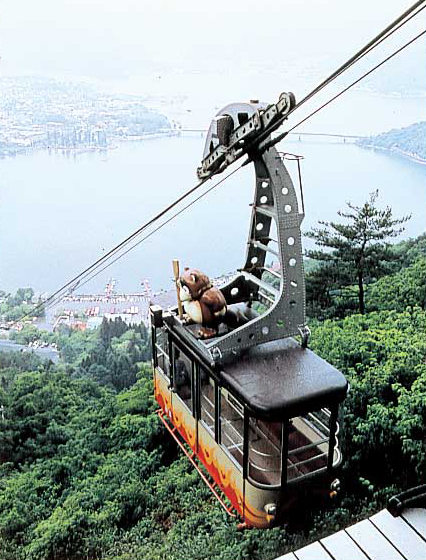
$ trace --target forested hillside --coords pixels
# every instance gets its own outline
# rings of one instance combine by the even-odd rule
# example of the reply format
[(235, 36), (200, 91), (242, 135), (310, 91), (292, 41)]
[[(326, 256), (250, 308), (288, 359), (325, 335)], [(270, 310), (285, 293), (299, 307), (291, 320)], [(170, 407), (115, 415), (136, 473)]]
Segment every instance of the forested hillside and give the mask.
[[(303, 522), (266, 530), (237, 531), (235, 520), (226, 517), (191, 467), (178, 452), (156, 417), (149, 360), (151, 350), (148, 333), (145, 328), (130, 329), (120, 322), (105, 323), (96, 331), (81, 333), (64, 330), (57, 334), (43, 334), (44, 339), (57, 342), (63, 361), (58, 365), (43, 363), (30, 353), (0, 353), (0, 403), (3, 413), (0, 419), (0, 558), (6, 560), (104, 560), (272, 559), (351, 523), (384, 506), (389, 496), (426, 478), (426, 245), (424, 237), (392, 246), (396, 259), (390, 273), (367, 285), (365, 315), (356, 314), (344, 291), (331, 290), (331, 308), (339, 310), (337, 319), (317, 302), (309, 308), (319, 311), (310, 321), (313, 334), (310, 347), (346, 374), (352, 388), (346, 400), (344, 429), (340, 437), (343, 445), (342, 491), (337, 500), (321, 510), (306, 506)], [(18, 340), (23, 343), (41, 335), (32, 327), (18, 334)], [(316, 268), (307, 275), (308, 288), (311, 281)]]
[[(34, 308), (34, 292), (31, 288), (21, 288), (13, 295), (4, 293), (4, 291), (0, 290), (0, 316), (3, 322), (11, 321), (15, 321), (27, 313)], [(37, 317), (42, 315), (42, 308), (40, 308), (36, 313)], [(35, 302), (35, 303), (39, 303), (39, 301)]]
[(376, 136), (371, 136), (361, 140), (357, 143), (363, 147), (367, 147), (380, 148), (411, 156), (416, 159), (426, 161), (426, 122), (421, 122), (399, 129), (394, 129)]

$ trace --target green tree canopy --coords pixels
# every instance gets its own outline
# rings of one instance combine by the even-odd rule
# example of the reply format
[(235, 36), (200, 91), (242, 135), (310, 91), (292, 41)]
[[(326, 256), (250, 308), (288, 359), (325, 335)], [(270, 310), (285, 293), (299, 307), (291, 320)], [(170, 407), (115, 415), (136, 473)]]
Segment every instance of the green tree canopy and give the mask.
[(424, 311), (426, 308), (426, 257), (420, 257), (411, 265), (392, 275), (385, 276), (370, 286), (366, 296), (366, 306), (369, 311), (380, 310), (395, 310), (402, 311), (409, 307), (420, 306)]

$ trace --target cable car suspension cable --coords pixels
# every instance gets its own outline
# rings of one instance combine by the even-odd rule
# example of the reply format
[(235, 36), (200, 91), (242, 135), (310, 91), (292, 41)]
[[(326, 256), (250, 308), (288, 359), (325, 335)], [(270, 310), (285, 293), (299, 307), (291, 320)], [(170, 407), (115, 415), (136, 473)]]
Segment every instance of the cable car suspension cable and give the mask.
[[(354, 55), (300, 101), (297, 104), (293, 110), (301, 106), (335, 79), (388, 38), (426, 8), (426, 0), (419, 0), (402, 14), (366, 45), (363, 47)], [(416, 13), (411, 13), (418, 8), (419, 8)], [(420, 7), (423, 3), (424, 5)]]
[(112, 261), (107, 264), (101, 269), (97, 272), (85, 280), (83, 283), (79, 284), (79, 287), (83, 286), (97, 276), (102, 272), (119, 260), (124, 256), (166, 225), (186, 210), (191, 206), (204, 197), (217, 187), (232, 175), (236, 173), (243, 165), (242, 164), (229, 174), (222, 180), (216, 183), (196, 198), (190, 202), (185, 206), (176, 212), (141, 239), (139, 240), (118, 256)]
[(323, 104), (293, 126), (287, 131), (285, 131), (275, 138), (272, 139), (265, 144), (261, 146), (262, 150), (266, 150), (280, 142), (281, 140), (296, 128), (305, 122), (320, 111), (361, 81), (387, 62), (424, 35), (426, 34), (426, 30), (424, 30), (417, 35), (379, 63), (361, 76)]
[(426, 8), (426, 0), (419, 0), (388, 26), (372, 40), (363, 47), (353, 56), (349, 59), (309, 93), (290, 110), (288, 114), (278, 120), (263, 132), (253, 143), (258, 144), (266, 138), (273, 132), (279, 128), (283, 123), (294, 111), (300, 107), (355, 64), (415, 17)]
[[(133, 241), (136, 237), (140, 235), (167, 213), (192, 194), (205, 183), (207, 179), (201, 181), (143, 225), (99, 259), (61, 287), (52, 295), (16, 320), (15, 324), (42, 309), (46, 310), (60, 301), (67, 291), (74, 291), (73, 286), (80, 287), (86, 284), (137, 246), (202, 198), (224, 182), (238, 171), (242, 166), (242, 164), (210, 187), (204, 192), (170, 217), (112, 261), (104, 264), (110, 259)], [(97, 269), (104, 265), (100, 270)]]

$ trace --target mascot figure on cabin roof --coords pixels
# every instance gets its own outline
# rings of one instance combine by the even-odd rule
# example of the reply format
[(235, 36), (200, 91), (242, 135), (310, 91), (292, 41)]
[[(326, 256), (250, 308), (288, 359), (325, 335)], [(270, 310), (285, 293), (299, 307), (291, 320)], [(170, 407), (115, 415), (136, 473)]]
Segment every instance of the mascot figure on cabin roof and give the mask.
[(179, 292), (179, 296), (188, 317), (192, 322), (202, 325), (198, 333), (201, 338), (211, 338), (218, 334), (219, 325), (223, 323), (230, 328), (235, 328), (247, 322), (247, 319), (240, 312), (236, 312), (228, 308), (224, 295), (217, 287), (213, 286), (208, 276), (197, 269), (191, 269), (186, 267), (183, 273), (177, 281)]

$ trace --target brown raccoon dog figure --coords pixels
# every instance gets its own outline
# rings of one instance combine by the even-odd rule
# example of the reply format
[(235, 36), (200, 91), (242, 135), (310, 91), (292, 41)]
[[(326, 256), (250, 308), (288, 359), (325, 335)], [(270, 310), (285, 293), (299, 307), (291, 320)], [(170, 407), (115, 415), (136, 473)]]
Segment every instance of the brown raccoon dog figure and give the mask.
[(224, 323), (231, 328), (235, 328), (248, 321), (240, 314), (228, 309), (225, 298), (221, 291), (216, 287), (212, 286), (209, 277), (197, 269), (190, 269), (186, 267), (178, 282), (180, 298), (183, 304), (184, 309), (190, 319), (194, 322), (202, 325), (199, 331), (200, 338), (208, 338), (217, 335), (220, 323)]

